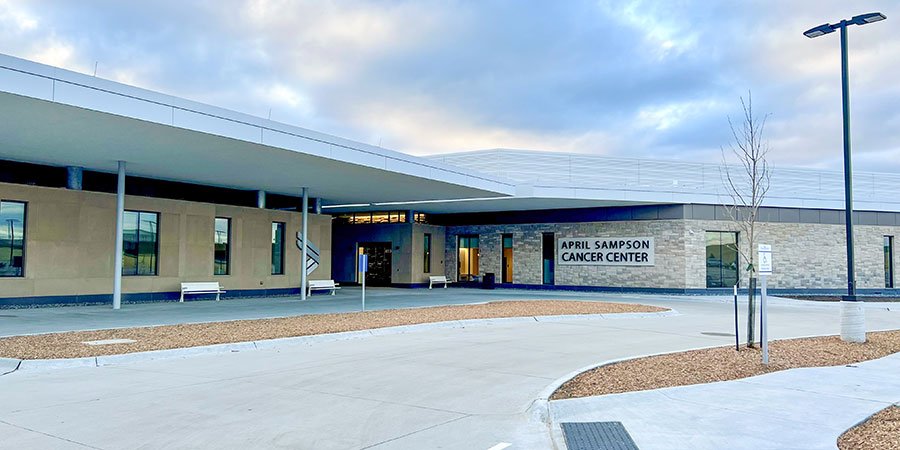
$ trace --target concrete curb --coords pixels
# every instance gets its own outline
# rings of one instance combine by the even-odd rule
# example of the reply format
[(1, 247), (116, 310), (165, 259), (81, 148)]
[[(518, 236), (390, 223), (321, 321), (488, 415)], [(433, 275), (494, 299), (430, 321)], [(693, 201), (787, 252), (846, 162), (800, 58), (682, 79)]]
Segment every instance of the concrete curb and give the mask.
[[(526, 414), (534, 420), (541, 422), (549, 426), (552, 434), (554, 426), (559, 427), (554, 423), (551, 411), (549, 397), (566, 382), (580, 374), (597, 368), (621, 362), (648, 357), (680, 353), (696, 350), (701, 350), (729, 346), (719, 344), (718, 345), (704, 346), (666, 352), (645, 354), (607, 360), (586, 366), (571, 372), (555, 380), (542, 390), (540, 394), (532, 402), (526, 410)], [(837, 336), (834, 334), (817, 334), (792, 337), (776, 340), (788, 340), (832, 336)], [(880, 329), (878, 330), (869, 330), (866, 332), (892, 331), (895, 329)]]
[(662, 317), (676, 316), (680, 314), (674, 309), (653, 313), (624, 313), (517, 317), (481, 319), (471, 319), (377, 328), (373, 329), (245, 342), (219, 344), (202, 346), (80, 358), (23, 360), (8, 358), (0, 358), (0, 375), (23, 370), (35, 371), (82, 367), (95, 367), (144, 361), (179, 358), (200, 355), (225, 353), (277, 348), (365, 338), (369, 337), (395, 335), (428, 330), (464, 328), (474, 326), (486, 326), (510, 323), (547, 322), (555, 322), (579, 320), (616, 319)]

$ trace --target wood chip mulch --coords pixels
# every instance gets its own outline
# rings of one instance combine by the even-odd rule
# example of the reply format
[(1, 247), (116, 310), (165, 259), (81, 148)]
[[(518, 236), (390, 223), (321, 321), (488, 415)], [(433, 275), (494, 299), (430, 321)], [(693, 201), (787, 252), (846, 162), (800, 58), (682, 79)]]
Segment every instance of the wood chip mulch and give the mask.
[(871, 450), (900, 449), (900, 407), (895, 405), (887, 408), (872, 416), (866, 421), (842, 434), (838, 440), (838, 449), (843, 450)]
[(565, 383), (551, 396), (551, 400), (583, 397), (732, 380), (793, 368), (845, 365), (883, 357), (900, 351), (900, 330), (867, 333), (868, 343), (860, 344), (843, 342), (839, 336), (831, 336), (774, 341), (769, 344), (770, 362), (768, 366), (762, 364), (760, 350), (742, 347), (739, 353), (733, 346), (689, 351), (629, 360), (604, 366), (582, 373)]
[[(580, 314), (642, 313), (667, 311), (667, 308), (636, 304), (583, 301), (504, 301), (479, 304), (384, 310), (361, 312), (306, 315), (284, 318), (262, 319), (74, 332), (9, 337), (0, 339), (0, 357), (23, 359), (49, 359), (87, 357), (241, 342), (332, 333), (457, 320)], [(110, 339), (133, 339), (135, 343), (91, 346), (82, 342)]]

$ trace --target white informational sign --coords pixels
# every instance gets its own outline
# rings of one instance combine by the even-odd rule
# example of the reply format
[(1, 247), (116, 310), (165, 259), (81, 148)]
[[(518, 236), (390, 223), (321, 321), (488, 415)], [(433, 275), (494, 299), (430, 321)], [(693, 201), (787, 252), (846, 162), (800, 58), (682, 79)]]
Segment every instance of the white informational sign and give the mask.
[(653, 237), (587, 237), (571, 238), (559, 237), (557, 243), (557, 261), (559, 265), (586, 265), (609, 266), (653, 266), (655, 262), (655, 243)]
[(758, 273), (767, 275), (772, 274), (773, 270), (772, 249), (771, 245), (761, 244), (758, 247)]

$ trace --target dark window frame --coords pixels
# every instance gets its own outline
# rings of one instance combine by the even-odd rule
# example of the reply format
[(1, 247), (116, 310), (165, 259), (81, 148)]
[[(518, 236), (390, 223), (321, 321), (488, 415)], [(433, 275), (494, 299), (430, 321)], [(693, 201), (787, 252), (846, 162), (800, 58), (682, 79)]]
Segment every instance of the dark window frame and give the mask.
[[(514, 239), (513, 241), (513, 234), (509, 233), (503, 233), (501, 236), (501, 283), (513, 283), (513, 272), (512, 268)], [(507, 264), (507, 259), (506, 250), (509, 249), (509, 264)], [(509, 246), (506, 245), (507, 239), (509, 240)], [(506, 269), (508, 265), (510, 269)]]
[[(285, 252), (286, 230), (286, 222), (273, 221), (270, 230), (271, 234), (270, 263), (270, 269), (271, 275), (276, 276), (285, 275)], [(276, 245), (275, 239), (276, 235), (276, 226), (280, 225), (281, 232), (281, 237), (279, 257), (279, 265), (280, 271), (276, 272), (275, 267), (275, 254), (274, 250)]]
[[(28, 202), (17, 200), (4, 200), (0, 200), (0, 208), (2, 208), (2, 203), (12, 203), (21, 204), (23, 208), (22, 219), (22, 235), (21, 239), (22, 243), (21, 254), (21, 267), (19, 273), (16, 275), (0, 275), (0, 278), (25, 278), (26, 274), (27, 248), (27, 232), (28, 210)], [(16, 231), (13, 231), (13, 236), (10, 236), (10, 248), (12, 248), (14, 244), (13, 237)], [(13, 262), (12, 250), (10, 253), (10, 262)], [(14, 225), (12, 225), (12, 229), (14, 230)], [(1, 227), (4, 224), (0, 224)]]
[[(124, 222), (124, 217), (129, 213), (133, 213), (137, 214), (136, 245), (137, 249), (134, 273), (125, 273), (125, 266), (123, 262), (122, 271), (122, 276), (159, 276), (160, 246), (160, 219), (161, 215), (159, 212), (142, 210), (125, 210), (123, 216), (123, 261), (125, 257), (124, 253), (125, 249)], [(155, 222), (156, 226), (154, 243), (152, 255), (153, 265), (152, 273), (140, 273), (140, 262), (142, 254), (141, 249), (141, 216), (147, 214), (155, 216), (156, 220)]]
[(423, 240), (423, 273), (431, 273), (432, 263), (431, 259), (432, 257), (432, 233), (424, 233)]
[[(704, 233), (704, 261), (706, 268), (705, 272), (706, 276), (706, 288), (730, 288), (736, 284), (740, 288), (741, 274), (741, 258), (739, 249), (740, 241), (740, 233), (736, 231), (724, 230), (706, 230)], [(718, 269), (718, 283), (711, 283), (710, 272), (710, 268), (708, 254), (708, 239), (711, 232), (718, 235), (719, 260)], [(726, 247), (733, 245), (733, 250), (735, 257), (735, 275), (734, 284), (726, 284), (725, 271), (726, 266), (724, 257), (722, 257), (723, 251)], [(725, 234), (734, 236), (734, 244), (722, 244), (722, 236)]]
[(885, 235), (883, 240), (884, 250), (884, 264), (885, 288), (895, 288), (894, 267), (894, 235)]
[[(225, 276), (230, 275), (231, 261), (232, 223), (232, 219), (228, 217), (217, 217), (214, 218), (214, 240), (213, 261), (214, 265), (213, 272), (213, 276)], [(219, 259), (217, 256), (218, 250), (215, 246), (219, 245), (217, 241), (219, 232), (217, 228), (218, 223), (220, 220), (224, 220), (226, 224), (225, 249), (224, 272), (219, 272)]]
[[(541, 247), (542, 263), (541, 267), (542, 285), (555, 285), (556, 253), (556, 238), (554, 232), (543, 232), (541, 235)], [(550, 244), (546, 245), (549, 237)], [(549, 260), (549, 266), (547, 263)]]

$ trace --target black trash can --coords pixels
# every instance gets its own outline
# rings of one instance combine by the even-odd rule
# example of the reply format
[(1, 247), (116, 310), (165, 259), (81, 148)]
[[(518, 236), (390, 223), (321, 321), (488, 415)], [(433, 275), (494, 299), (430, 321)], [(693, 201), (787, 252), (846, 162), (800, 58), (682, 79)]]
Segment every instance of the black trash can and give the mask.
[(495, 289), (495, 274), (493, 273), (485, 273), (482, 282), (482, 289)]

